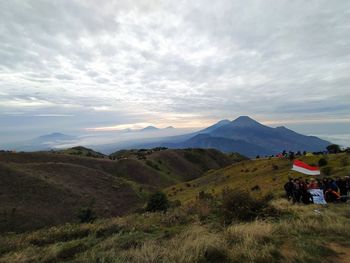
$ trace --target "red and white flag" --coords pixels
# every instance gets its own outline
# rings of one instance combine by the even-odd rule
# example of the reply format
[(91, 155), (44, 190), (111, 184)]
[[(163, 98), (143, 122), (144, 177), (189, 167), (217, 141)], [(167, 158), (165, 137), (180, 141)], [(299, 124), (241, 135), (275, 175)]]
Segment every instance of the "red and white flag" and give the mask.
[(320, 175), (320, 171), (319, 167), (311, 166), (299, 160), (294, 160), (292, 170), (305, 174), (310, 175)]

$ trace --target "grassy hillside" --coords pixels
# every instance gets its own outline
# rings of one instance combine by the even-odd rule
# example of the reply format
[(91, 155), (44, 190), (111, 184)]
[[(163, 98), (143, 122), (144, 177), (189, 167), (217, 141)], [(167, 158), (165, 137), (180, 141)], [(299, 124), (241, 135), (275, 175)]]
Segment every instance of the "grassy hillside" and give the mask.
[[(301, 174), (290, 170), (291, 168), (291, 163), (288, 159), (271, 158), (269, 159), (263, 159), (249, 160), (237, 163), (215, 171), (209, 171), (203, 176), (197, 179), (166, 188), (166, 192), (172, 200), (188, 201), (194, 199), (202, 191), (215, 195), (220, 193), (223, 189), (227, 187), (244, 189), (255, 194), (264, 194), (270, 192), (276, 195), (284, 194), (283, 186), (287, 181), (289, 177), (295, 178), (301, 176), (308, 178), (312, 178), (309, 176), (304, 176)], [(341, 176), (350, 175), (350, 154), (335, 154), (323, 156), (304, 156), (300, 159), (312, 165), (317, 165), (320, 158), (325, 158), (329, 164), (321, 169), (326, 172), (333, 176)]]
[[(167, 188), (171, 198), (182, 200), (182, 206), (170, 208), (167, 212), (145, 213), (133, 213), (125, 216), (106, 219), (100, 219), (93, 223), (85, 224), (68, 224), (20, 234), (8, 233), (0, 236), (0, 262), (181, 262), (306, 262), (332, 262), (336, 263), (347, 262), (350, 256), (350, 208), (348, 203), (321, 205), (293, 205), (286, 200), (279, 197), (283, 184), (289, 175), (293, 177), (300, 175), (293, 172), (289, 174), (289, 161), (277, 159), (262, 159), (242, 162), (216, 171), (210, 171), (204, 176), (191, 181)], [(335, 176), (349, 174), (350, 155), (338, 154), (325, 157), (328, 161), (328, 168), (322, 169)], [(321, 156), (303, 157), (307, 163), (316, 164)], [(224, 194), (221, 190), (228, 186), (234, 188), (248, 189), (242, 192), (229, 191)], [(264, 194), (271, 192), (277, 193), (273, 199)], [(199, 191), (208, 191), (211, 195), (199, 195)], [(251, 187), (258, 185), (261, 189), (252, 191)], [(158, 160), (154, 155), (152, 161)]]
[(153, 190), (198, 177), (209, 169), (215, 169), (226, 166), (237, 160), (237, 156), (228, 156), (214, 150), (172, 150), (152, 151), (140, 159), (132, 157), (115, 160), (104, 158), (93, 158), (92, 154), (87, 157), (74, 154), (78, 150), (84, 153), (85, 149), (72, 149), (58, 152), (14, 153), (5, 152), (0, 154), (0, 232), (11, 231), (20, 231), (69, 222), (77, 222), (79, 209), (92, 208), (98, 217), (105, 217), (121, 215), (143, 206), (148, 193)]
[(185, 206), (171, 210), (166, 213), (134, 214), (119, 218), (98, 221), (92, 224), (70, 224), (23, 234), (8, 234), (0, 236), (0, 262), (112, 262), (248, 262), (264, 262), (268, 263), (279, 262), (317, 262), (338, 263), (347, 261), (350, 255), (350, 209), (348, 205), (344, 204), (324, 206), (302, 206), (292, 205), (284, 200), (275, 200), (270, 203), (277, 213), (274, 217), (248, 221), (237, 221), (230, 225), (224, 225), (209, 212), (203, 213), (203, 207), (195, 212), (190, 206)]

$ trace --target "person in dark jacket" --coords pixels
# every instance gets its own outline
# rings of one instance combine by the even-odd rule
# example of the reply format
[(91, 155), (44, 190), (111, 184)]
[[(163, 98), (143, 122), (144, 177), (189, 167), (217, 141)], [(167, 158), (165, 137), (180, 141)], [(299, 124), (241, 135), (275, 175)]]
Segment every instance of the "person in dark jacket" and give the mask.
[(336, 202), (340, 201), (339, 189), (336, 183), (333, 179), (329, 178), (325, 188), (325, 198), (327, 202)]
[(298, 202), (299, 204), (301, 196), (300, 183), (299, 179), (295, 179), (293, 183), (293, 203), (294, 203)]
[(304, 182), (303, 178), (299, 179), (299, 183), (300, 189), (301, 200), (304, 204), (308, 204), (312, 203), (312, 197), (310, 193), (308, 191), (308, 186), (307, 181)]

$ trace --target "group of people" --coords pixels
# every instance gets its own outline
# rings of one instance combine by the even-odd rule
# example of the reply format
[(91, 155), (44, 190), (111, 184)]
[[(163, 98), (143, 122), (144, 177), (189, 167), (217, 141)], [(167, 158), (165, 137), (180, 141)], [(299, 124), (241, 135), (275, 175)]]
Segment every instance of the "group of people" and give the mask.
[(294, 204), (295, 203), (300, 203), (309, 204), (314, 202), (310, 189), (319, 189), (323, 190), (324, 198), (326, 202), (345, 202), (348, 198), (348, 193), (350, 194), (350, 176), (346, 176), (342, 178), (338, 177), (335, 180), (329, 177), (321, 179), (310, 178), (305, 180), (301, 177), (294, 179), (290, 179), (284, 186), (288, 200), (292, 200)]

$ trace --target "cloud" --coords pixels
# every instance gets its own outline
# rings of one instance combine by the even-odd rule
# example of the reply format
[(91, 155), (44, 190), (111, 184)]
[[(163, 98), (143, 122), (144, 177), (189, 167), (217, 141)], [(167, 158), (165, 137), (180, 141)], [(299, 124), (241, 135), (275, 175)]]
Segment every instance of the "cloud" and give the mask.
[[(68, 0), (56, 1), (43, 0), (31, 1), (13, 0), (0, 2), (0, 118), (6, 119), (8, 129), (21, 130), (21, 119), (9, 121), (6, 116), (73, 116), (62, 121), (69, 130), (80, 131), (90, 127), (108, 127), (133, 123), (149, 123), (192, 127), (225, 118), (231, 119), (242, 114), (264, 119), (290, 120), (299, 119), (349, 119), (350, 83), (350, 1), (233, 1), (229, 0), (211, 1), (121, 1)], [(56, 125), (41, 117), (32, 129), (56, 129)]]

